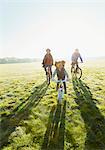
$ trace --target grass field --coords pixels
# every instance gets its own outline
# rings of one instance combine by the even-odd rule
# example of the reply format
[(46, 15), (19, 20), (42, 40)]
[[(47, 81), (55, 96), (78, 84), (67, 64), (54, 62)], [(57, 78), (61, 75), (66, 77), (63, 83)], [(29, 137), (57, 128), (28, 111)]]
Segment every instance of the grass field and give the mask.
[(55, 83), (51, 82), (50, 86), (47, 86), (45, 79), (45, 73), (41, 67), (40, 63), (10, 64), (4, 64), (0, 65), (0, 140), (1, 150), (105, 150), (105, 60), (92, 61), (83, 63), (85, 64), (80, 64), (83, 70), (83, 75), (81, 80), (72, 80), (70, 73), (70, 64), (66, 66), (66, 67), (71, 79), (69, 83), (67, 83), (67, 95), (65, 95), (63, 100), (62, 105), (57, 104), (57, 93), (55, 89), (56, 85)]

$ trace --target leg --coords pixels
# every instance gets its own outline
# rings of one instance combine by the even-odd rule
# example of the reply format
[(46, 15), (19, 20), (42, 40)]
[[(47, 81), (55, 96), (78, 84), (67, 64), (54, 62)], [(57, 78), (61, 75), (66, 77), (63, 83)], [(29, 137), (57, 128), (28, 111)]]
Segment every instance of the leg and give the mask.
[(76, 64), (76, 68), (79, 68), (78, 63), (77, 61)]
[(51, 76), (52, 78), (52, 66), (50, 66), (50, 70)]
[(64, 93), (67, 94), (66, 86), (66, 82), (63, 82), (64, 88)]
[(75, 62), (72, 62), (71, 65), (71, 73), (75, 73)]
[(58, 84), (57, 82), (56, 91), (58, 91), (59, 86), (59, 82)]
[(78, 63), (77, 61), (76, 64), (76, 71), (78, 74), (78, 67), (79, 69)]
[(45, 72), (47, 76), (47, 68), (46, 70), (47, 66), (44, 67), (45, 71)]
[(75, 63), (73, 61), (71, 64), (72, 69), (73, 68), (75, 67)]

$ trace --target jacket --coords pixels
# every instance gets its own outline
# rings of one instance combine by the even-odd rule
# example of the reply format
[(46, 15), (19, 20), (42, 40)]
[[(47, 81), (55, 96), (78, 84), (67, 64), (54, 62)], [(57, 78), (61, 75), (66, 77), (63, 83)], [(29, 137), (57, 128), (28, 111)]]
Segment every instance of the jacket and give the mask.
[(65, 79), (65, 77), (66, 75), (68, 79), (69, 78), (68, 74), (64, 68), (62, 68), (61, 71), (57, 69), (55, 70), (53, 74), (53, 79), (57, 73), (58, 80), (63, 79), (61, 80)]
[(46, 54), (44, 57), (43, 61), (43, 65), (53, 65), (53, 58), (51, 54)]

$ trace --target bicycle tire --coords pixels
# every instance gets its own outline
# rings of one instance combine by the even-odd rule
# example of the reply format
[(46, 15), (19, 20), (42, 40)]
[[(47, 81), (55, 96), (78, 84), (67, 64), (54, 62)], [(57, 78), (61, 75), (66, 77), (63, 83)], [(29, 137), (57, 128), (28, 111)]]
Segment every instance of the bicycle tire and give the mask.
[(75, 72), (77, 78), (80, 79), (82, 76), (82, 70), (79, 66), (78, 68), (78, 71)]
[(82, 70), (79, 66), (78, 68), (79, 72), (76, 71), (75, 67), (71, 67), (71, 71), (72, 77), (75, 77), (79, 79), (82, 77)]
[(71, 73), (72, 77), (75, 77), (75, 68), (73, 67), (71, 67)]

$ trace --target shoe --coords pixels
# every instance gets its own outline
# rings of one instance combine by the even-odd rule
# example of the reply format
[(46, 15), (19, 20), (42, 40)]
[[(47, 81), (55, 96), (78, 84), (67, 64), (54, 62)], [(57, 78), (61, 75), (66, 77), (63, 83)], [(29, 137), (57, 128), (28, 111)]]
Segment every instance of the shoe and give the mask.
[(66, 90), (64, 93), (65, 94), (67, 94)]

